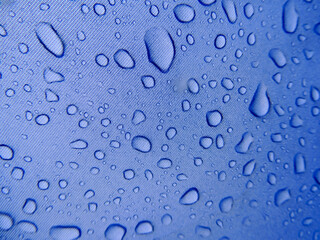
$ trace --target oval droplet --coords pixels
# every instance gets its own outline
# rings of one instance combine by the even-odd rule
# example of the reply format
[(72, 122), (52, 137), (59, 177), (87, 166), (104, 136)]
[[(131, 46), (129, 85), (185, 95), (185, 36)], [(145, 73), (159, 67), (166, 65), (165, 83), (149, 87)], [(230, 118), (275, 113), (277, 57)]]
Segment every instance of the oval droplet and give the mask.
[(176, 6), (173, 11), (174, 11), (174, 14), (177, 20), (182, 23), (188, 23), (194, 20), (195, 16), (195, 12), (194, 8), (189, 5), (185, 4), (180, 4)]
[(135, 230), (135, 232), (140, 235), (143, 235), (152, 233), (154, 231), (154, 227), (152, 223), (149, 221), (141, 221), (136, 225)]
[(234, 203), (233, 197), (229, 196), (224, 198), (220, 201), (219, 206), (220, 210), (222, 213), (226, 213), (230, 212), (233, 207), (233, 203)]
[(131, 144), (132, 148), (140, 152), (147, 153), (151, 151), (152, 147), (151, 141), (147, 138), (143, 136), (135, 136), (132, 140)]
[(9, 146), (4, 144), (0, 144), (0, 158), (3, 160), (12, 160), (14, 156), (14, 150)]
[(259, 84), (255, 92), (250, 104), (249, 109), (252, 114), (257, 117), (262, 117), (266, 115), (269, 111), (270, 107), (270, 100), (267, 91), (267, 87), (262, 83), (260, 84)]
[(172, 160), (167, 158), (162, 158), (157, 162), (157, 166), (162, 169), (167, 169), (171, 167), (172, 165)]
[(123, 225), (117, 224), (110, 224), (107, 228), (104, 233), (106, 240), (123, 240), (125, 235), (126, 235), (127, 229)]
[(179, 202), (180, 204), (185, 205), (192, 205), (199, 201), (199, 192), (197, 188), (194, 187), (189, 189), (180, 197)]
[(41, 126), (44, 125), (48, 124), (50, 120), (50, 117), (46, 114), (41, 114), (36, 117), (35, 118), (35, 122), (39, 125)]
[(295, 4), (293, 0), (288, 0), (283, 6), (282, 20), (283, 24), (283, 28), (286, 33), (294, 33), (296, 30), (298, 26), (299, 16), (297, 10), (296, 12)]
[(124, 49), (119, 49), (114, 55), (114, 59), (118, 66), (124, 69), (131, 69), (135, 67), (135, 62), (134, 60), (128, 51)]
[(89, 146), (88, 145), (87, 141), (86, 141), (82, 139), (78, 139), (76, 140), (75, 140), (70, 143), (70, 147), (73, 149), (85, 149)]

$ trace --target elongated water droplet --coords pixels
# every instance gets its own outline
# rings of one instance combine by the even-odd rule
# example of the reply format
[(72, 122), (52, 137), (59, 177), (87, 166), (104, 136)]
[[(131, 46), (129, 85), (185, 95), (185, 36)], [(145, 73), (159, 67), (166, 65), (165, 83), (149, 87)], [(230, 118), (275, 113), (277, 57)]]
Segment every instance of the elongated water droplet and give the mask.
[(236, 7), (233, 1), (231, 0), (222, 0), (222, 6), (227, 17), (229, 22), (231, 23), (235, 23), (237, 19), (237, 12)]
[(269, 51), (269, 56), (277, 67), (279, 68), (283, 68), (287, 63), (287, 62), (286, 58), (284, 54), (281, 50), (277, 48), (274, 48)]
[(45, 49), (49, 51), (50, 53), (59, 58), (63, 56), (64, 54), (64, 44), (57, 32), (50, 23), (42, 22), (36, 26), (36, 35), (38, 39)]
[(294, 170), (296, 174), (300, 174), (305, 172), (306, 170), (306, 162), (305, 158), (301, 153), (297, 153), (294, 158)]
[(8, 214), (3, 212), (0, 212), (0, 230), (3, 231), (7, 231), (13, 226), (14, 222), (13, 218)]
[(246, 176), (250, 176), (253, 172), (255, 168), (256, 164), (254, 159), (253, 159), (249, 161), (243, 166), (243, 175)]
[(148, 54), (148, 58), (150, 62), (154, 64), (160, 71), (164, 73), (168, 72), (173, 62), (175, 55), (175, 50), (174, 43), (171, 36), (170, 35), (164, 28), (154, 27), (148, 30), (147, 30), (145, 34), (144, 39)]
[(127, 50), (123, 49), (119, 49), (114, 55), (114, 59), (118, 66), (124, 69), (131, 69), (135, 67), (135, 62), (133, 58)]
[(78, 139), (76, 140), (75, 140), (70, 143), (70, 147), (73, 149), (84, 149), (88, 147), (88, 145), (87, 141), (86, 141), (82, 139)]
[(235, 147), (235, 149), (237, 153), (241, 153), (242, 154), (247, 153), (247, 151), (248, 151), (250, 147), (253, 142), (254, 139), (252, 134), (248, 132), (245, 132), (242, 136), (241, 140), (239, 142)]
[(63, 82), (65, 79), (63, 75), (61, 73), (57, 72), (50, 68), (46, 68), (43, 73), (44, 80), (49, 84), (59, 82)]
[(81, 236), (81, 230), (80, 228), (76, 226), (62, 225), (51, 226), (49, 233), (50, 237), (51, 237), (56, 240), (72, 240), (79, 239)]
[(288, 33), (294, 33), (296, 30), (298, 25), (299, 17), (297, 10), (296, 12), (295, 4), (293, 0), (288, 0), (283, 6), (283, 17), (282, 15), (283, 27), (284, 31)]

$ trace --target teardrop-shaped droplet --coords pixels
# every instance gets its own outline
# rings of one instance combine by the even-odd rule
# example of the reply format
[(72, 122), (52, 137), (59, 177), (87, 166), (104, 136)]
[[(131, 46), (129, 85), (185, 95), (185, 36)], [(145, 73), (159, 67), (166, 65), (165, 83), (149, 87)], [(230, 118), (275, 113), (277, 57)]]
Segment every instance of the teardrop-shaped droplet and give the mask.
[(57, 32), (50, 23), (42, 22), (36, 26), (36, 35), (38, 39), (45, 49), (49, 51), (50, 53), (59, 58), (63, 56), (64, 54), (64, 44), (60, 36), (59, 36)]
[(51, 237), (55, 240), (75, 240), (80, 238), (81, 236), (81, 230), (80, 228), (76, 226), (62, 225), (51, 226), (49, 233), (50, 237)]
[(172, 38), (168, 32), (163, 28), (157, 27), (153, 27), (146, 31), (144, 38), (144, 39), (148, 54), (148, 58), (150, 62), (154, 64), (160, 71), (164, 73), (168, 72), (173, 62), (175, 56), (175, 52), (174, 43)]
[(114, 59), (118, 66), (124, 69), (131, 69), (135, 67), (135, 62), (133, 58), (127, 50), (123, 49), (119, 49), (114, 55)]
[(8, 34), (6, 29), (1, 23), (0, 26), (0, 36), (2, 37), (6, 37)]
[(189, 5), (185, 4), (180, 4), (176, 6), (173, 11), (174, 11), (174, 14), (177, 20), (182, 23), (188, 23), (192, 21), (195, 17), (195, 12), (194, 8)]
[(243, 166), (243, 176), (250, 176), (253, 172), (255, 168), (256, 164), (254, 159), (253, 159), (249, 161)]
[(252, 114), (257, 117), (262, 117), (266, 115), (269, 111), (270, 107), (270, 100), (267, 91), (267, 87), (262, 83), (260, 84), (259, 84), (255, 92), (250, 104), (249, 109)]
[(47, 102), (58, 102), (60, 98), (59, 97), (55, 92), (50, 89), (46, 89), (45, 92), (45, 98)]
[(198, 189), (193, 187), (193, 188), (188, 189), (180, 198), (179, 201), (180, 204), (185, 205), (192, 205), (199, 201), (199, 193)]
[(105, 235), (106, 240), (123, 240), (125, 235), (126, 235), (127, 230), (126, 227), (123, 226), (119, 224), (110, 224), (105, 231), (104, 235)]
[(288, 0), (283, 6), (283, 14), (282, 18), (283, 26), (284, 31), (288, 33), (294, 33), (296, 30), (298, 25), (299, 17), (297, 10), (296, 12), (295, 4), (293, 0)]

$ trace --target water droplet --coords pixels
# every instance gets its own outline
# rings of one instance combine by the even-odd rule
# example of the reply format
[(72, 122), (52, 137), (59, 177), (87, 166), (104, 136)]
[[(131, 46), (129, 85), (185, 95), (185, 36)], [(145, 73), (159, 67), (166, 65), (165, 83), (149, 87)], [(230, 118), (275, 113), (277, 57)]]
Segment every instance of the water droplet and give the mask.
[(193, 94), (197, 94), (199, 92), (200, 88), (198, 83), (194, 78), (190, 78), (187, 83), (187, 85), (189, 92)]
[(154, 231), (154, 227), (150, 221), (141, 221), (136, 225), (135, 230), (135, 232), (140, 235), (149, 234), (153, 232)]
[(211, 127), (216, 127), (222, 122), (223, 118), (223, 117), (220, 111), (216, 110), (212, 110), (214, 111), (208, 111), (206, 114), (206, 118), (207, 124)]
[(295, 128), (299, 128), (299, 127), (303, 126), (303, 122), (302, 118), (298, 115), (297, 114), (293, 114), (291, 117), (290, 123), (291, 127)]
[(251, 3), (247, 3), (244, 7), (244, 11), (245, 15), (248, 19), (251, 19), (254, 14), (254, 8), (252, 4)]
[(148, 54), (148, 58), (150, 62), (154, 64), (160, 71), (164, 73), (168, 72), (171, 66), (175, 56), (175, 52), (174, 43), (170, 35), (164, 28), (154, 27), (146, 31), (144, 38), (144, 39)]
[(229, 78), (224, 77), (221, 81), (221, 85), (227, 90), (232, 90), (234, 88), (234, 84), (232, 80)]
[(223, 213), (227, 213), (231, 211), (233, 207), (234, 202), (233, 197), (229, 196), (224, 198), (220, 201), (219, 205), (220, 211)]
[(135, 67), (135, 62), (134, 60), (127, 50), (123, 49), (119, 49), (114, 55), (114, 59), (118, 66), (124, 69), (131, 69)]
[(282, 15), (283, 27), (284, 31), (288, 33), (294, 33), (296, 30), (298, 25), (299, 17), (299, 16), (296, 10), (294, 1), (292, 0), (288, 0), (283, 6), (283, 17)]
[(250, 147), (253, 142), (254, 139), (252, 134), (248, 132), (245, 132), (242, 136), (242, 137), (239, 143), (235, 146), (235, 150), (237, 153), (241, 153), (242, 154), (247, 153), (247, 151), (248, 151)]
[(22, 209), (24, 213), (31, 215), (32, 214), (37, 210), (37, 205), (36, 200), (29, 198), (27, 199), (26, 199)]
[(147, 169), (148, 170), (145, 170), (144, 174), (145, 172), (145, 176), (148, 181), (152, 179), (153, 179), (153, 174), (151, 170)]
[(189, 5), (185, 4), (180, 4), (176, 6), (173, 11), (174, 11), (174, 14), (177, 20), (182, 23), (188, 23), (194, 20), (195, 16), (195, 12), (194, 8)]
[(44, 80), (49, 84), (54, 83), (61, 82), (65, 80), (64, 76), (61, 73), (57, 72), (50, 68), (46, 68), (43, 73)]
[(99, 3), (95, 3), (93, 7), (95, 14), (99, 15), (97, 16), (102, 16), (106, 14), (106, 7), (104, 5)]
[(151, 14), (151, 15), (155, 17), (158, 16), (159, 12), (159, 8), (155, 5), (151, 5), (149, 11)]
[(10, 146), (2, 144), (0, 144), (0, 158), (3, 160), (12, 160), (14, 156), (14, 151)]
[(105, 54), (101, 53), (97, 55), (96, 54), (95, 61), (96, 62), (98, 66), (102, 67), (106, 67), (109, 63), (109, 59)]
[(296, 174), (300, 174), (305, 172), (306, 170), (306, 162), (305, 157), (301, 154), (303, 153), (297, 153), (294, 158), (294, 170)]
[(17, 227), (23, 232), (33, 234), (31, 233), (35, 233), (38, 231), (38, 227), (35, 224), (35, 223), (25, 220), (23, 220), (17, 223)]
[(29, 52), (29, 48), (27, 44), (23, 43), (19, 43), (18, 46), (18, 50), (19, 48), (20, 53), (25, 54), (27, 54)]
[(291, 194), (289, 189), (287, 188), (281, 188), (283, 189), (279, 189), (275, 194), (274, 199), (275, 205), (279, 207), (280, 206), (284, 204), (286, 202), (291, 198)]
[(233, 24), (234, 23), (236, 22), (237, 18), (237, 12), (236, 7), (233, 1), (231, 0), (222, 0), (222, 6), (227, 17), (229, 22)]
[(172, 160), (167, 158), (162, 158), (157, 162), (157, 166), (162, 169), (167, 169), (171, 167), (172, 165)]
[(201, 4), (205, 6), (209, 6), (216, 2), (216, 0), (198, 0)]
[(42, 114), (38, 115), (36, 118), (35, 116), (35, 121), (37, 124), (43, 126), (41, 125), (45, 125), (49, 123), (50, 119), (50, 117), (46, 114)]
[(207, 136), (204, 136), (200, 138), (199, 143), (202, 148), (206, 149), (210, 148), (213, 143), (213, 139), (211, 137)]
[(69, 104), (71, 105), (68, 105), (66, 111), (68, 115), (75, 115), (77, 113), (78, 109), (79, 108), (75, 105), (73, 104)]
[(59, 101), (59, 97), (55, 92), (50, 89), (46, 89), (45, 92), (45, 97), (46, 101), (51, 102), (57, 102)]
[(255, 168), (256, 164), (255, 160), (253, 159), (249, 161), (243, 166), (243, 175), (246, 176), (250, 176), (253, 172)]
[(146, 116), (144, 112), (140, 110), (135, 110), (134, 114), (133, 112), (132, 122), (134, 125), (138, 125), (146, 121)]
[(49, 233), (50, 237), (51, 237), (56, 240), (72, 240), (79, 239), (81, 236), (81, 230), (80, 228), (76, 226), (62, 225), (51, 226)]
[(199, 201), (199, 193), (198, 189), (193, 187), (193, 188), (188, 189), (180, 198), (179, 201), (180, 204), (185, 205), (192, 205)]
[(319, 168), (315, 170), (313, 174), (313, 177), (316, 182), (320, 185), (320, 168)]
[(215, 43), (214, 43), (216, 48), (219, 49), (221, 49), (225, 47), (226, 43), (226, 37), (224, 35), (220, 34), (218, 35), (217, 35), (215, 39)]
[(86, 141), (82, 139), (78, 139), (76, 140), (75, 140), (70, 143), (70, 147), (73, 149), (85, 149), (89, 146), (88, 145), (87, 141)]
[(262, 83), (260, 84), (259, 84), (255, 92), (250, 104), (249, 109), (252, 114), (257, 117), (262, 117), (266, 115), (269, 111), (270, 107), (270, 100), (267, 91), (267, 87)]
[(0, 26), (0, 36), (2, 37), (6, 37), (8, 34), (6, 29), (1, 23)]
[(18, 167), (14, 167), (11, 172), (11, 177), (16, 180), (22, 180), (24, 176), (25, 171), (24, 170), (23, 168)]
[(3, 231), (7, 231), (13, 226), (14, 222), (13, 218), (8, 214), (3, 212), (0, 212), (0, 230)]
[(282, 68), (287, 64), (287, 60), (284, 54), (281, 50), (277, 48), (274, 48), (269, 51), (269, 56), (274, 63), (278, 68)]
[(311, 86), (310, 91), (310, 96), (312, 100), (313, 102), (314, 100), (314, 102), (319, 100), (320, 98), (320, 92), (318, 88), (314, 86)]
[(195, 229), (195, 231), (196, 235), (200, 236), (202, 238), (206, 238), (210, 236), (211, 234), (211, 228), (209, 227), (204, 226), (200, 225), (197, 225)]
[(151, 141), (147, 138), (143, 136), (134, 136), (131, 143), (132, 148), (138, 151), (145, 153), (147, 153), (151, 151), (152, 147)]
[(123, 225), (117, 224), (110, 224), (105, 231), (104, 235), (105, 235), (106, 240), (123, 240), (126, 234), (127, 230)]
[(125, 169), (127, 170), (123, 171), (123, 176), (126, 180), (130, 180), (134, 178), (135, 177), (135, 173), (134, 170), (130, 169)]
[(42, 22), (36, 26), (36, 35), (38, 39), (45, 49), (55, 56), (59, 58), (63, 56), (64, 54), (64, 44), (57, 32), (50, 23)]
[(218, 134), (216, 138), (216, 146), (218, 149), (222, 149), (223, 148), (225, 143), (224, 140), (223, 136), (220, 134)]
[(144, 87), (144, 88), (149, 89), (154, 87), (155, 85), (155, 81), (154, 77), (149, 75), (146, 75), (141, 77), (141, 81)]
[(270, 185), (275, 185), (277, 181), (276, 175), (272, 173), (269, 173), (268, 175), (268, 179), (267, 180)]
[(174, 127), (170, 127), (166, 132), (166, 136), (168, 140), (171, 140), (176, 136), (177, 132), (176, 128)]

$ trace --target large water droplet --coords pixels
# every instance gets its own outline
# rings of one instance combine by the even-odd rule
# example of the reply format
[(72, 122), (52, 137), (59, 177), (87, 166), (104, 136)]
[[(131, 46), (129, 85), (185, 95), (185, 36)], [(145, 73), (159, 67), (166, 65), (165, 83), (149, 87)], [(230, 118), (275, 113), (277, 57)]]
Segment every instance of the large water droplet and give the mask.
[(267, 91), (267, 87), (262, 83), (260, 84), (259, 84), (255, 92), (250, 104), (249, 109), (252, 114), (257, 117), (262, 117), (266, 115), (269, 111), (270, 107), (270, 100)]
[(26, 199), (22, 209), (24, 213), (31, 215), (32, 214), (37, 210), (37, 205), (36, 200), (29, 198), (27, 199)]
[(49, 51), (50, 53), (59, 58), (63, 56), (64, 54), (64, 44), (57, 32), (50, 23), (42, 22), (36, 26), (36, 35), (38, 39), (45, 49)]
[(280, 206), (286, 202), (291, 198), (291, 194), (289, 189), (287, 188), (283, 188), (281, 189), (280, 189), (275, 193), (274, 200), (276, 206)]
[(139, 110), (137, 110), (133, 113), (132, 122), (134, 125), (138, 125), (141, 124), (141, 123), (146, 121), (146, 116), (143, 111)]
[(179, 201), (180, 204), (185, 205), (192, 205), (199, 201), (199, 193), (198, 189), (193, 187), (193, 188), (188, 189), (180, 198)]
[(157, 166), (162, 169), (167, 169), (171, 167), (172, 165), (172, 160), (167, 158), (162, 158), (157, 162)]
[(38, 228), (35, 223), (25, 220), (23, 220), (18, 223), (17, 222), (17, 227), (23, 232), (33, 234), (31, 233), (36, 233), (38, 230)]
[(281, 50), (277, 48), (274, 48), (269, 51), (269, 56), (277, 67), (279, 68), (283, 68), (287, 63), (287, 62), (286, 58), (284, 54)]
[(48, 124), (50, 120), (50, 117), (46, 114), (41, 114), (36, 117), (35, 118), (35, 122), (39, 125), (41, 126), (44, 125)]
[(305, 172), (306, 170), (306, 162), (305, 158), (301, 153), (297, 153), (294, 158), (294, 170), (296, 174), (300, 174)]
[(168, 72), (171, 66), (175, 56), (175, 52), (174, 43), (170, 35), (164, 28), (154, 27), (146, 31), (144, 38), (144, 39), (148, 54), (148, 58), (150, 62), (154, 64), (160, 71), (164, 73)]
[(79, 239), (81, 236), (81, 230), (80, 228), (76, 226), (61, 225), (51, 226), (49, 233), (50, 237), (51, 237), (56, 240), (72, 240)]
[(24, 176), (25, 171), (24, 170), (23, 168), (18, 167), (14, 167), (11, 172), (11, 177), (16, 180), (22, 180)]
[(222, 121), (223, 117), (220, 111), (216, 110), (212, 110), (214, 111), (208, 111), (206, 115), (206, 119), (207, 123), (210, 127), (217, 127)]
[(222, 0), (222, 6), (224, 10), (229, 22), (231, 23), (235, 23), (237, 19), (237, 12), (236, 7), (233, 1), (231, 0)]
[(249, 161), (243, 166), (243, 175), (246, 176), (250, 176), (253, 172), (255, 168), (256, 164), (254, 159), (253, 159)]
[(124, 69), (131, 69), (135, 67), (135, 62), (134, 60), (128, 51), (124, 49), (119, 49), (114, 55), (114, 59), (118, 66)]
[(14, 156), (14, 152), (12, 148), (9, 146), (4, 144), (0, 144), (0, 158), (3, 160), (12, 160)]
[(135, 230), (135, 232), (140, 235), (149, 234), (153, 232), (154, 231), (154, 227), (152, 223), (149, 221), (141, 221), (136, 225)]
[(3, 212), (0, 212), (0, 230), (3, 231), (7, 231), (13, 226), (14, 222), (13, 218), (8, 214)]
[(131, 143), (132, 148), (138, 151), (145, 153), (147, 153), (151, 151), (152, 147), (151, 141), (147, 138), (143, 136), (134, 136)]
[(206, 238), (210, 236), (211, 234), (211, 228), (209, 227), (204, 226), (200, 225), (197, 225), (195, 229), (195, 231), (196, 235), (200, 236), (202, 238)]
[(125, 227), (119, 224), (110, 224), (105, 231), (104, 235), (105, 235), (106, 240), (123, 240), (125, 235), (127, 231)]
[(233, 197), (229, 196), (224, 198), (220, 201), (219, 206), (220, 210), (222, 213), (226, 213), (230, 212), (233, 207), (233, 203), (234, 203)]
[(296, 10), (294, 1), (292, 0), (288, 0), (283, 6), (283, 17), (282, 15), (283, 27), (284, 31), (288, 33), (294, 33), (296, 30), (298, 25), (299, 17), (299, 16)]
[(216, 2), (216, 0), (198, 0), (201, 4), (205, 6), (209, 6)]
[(192, 21), (195, 17), (195, 12), (194, 8), (189, 5), (185, 4), (180, 4), (176, 6), (173, 11), (174, 11), (174, 14), (177, 20), (182, 23), (188, 23)]

